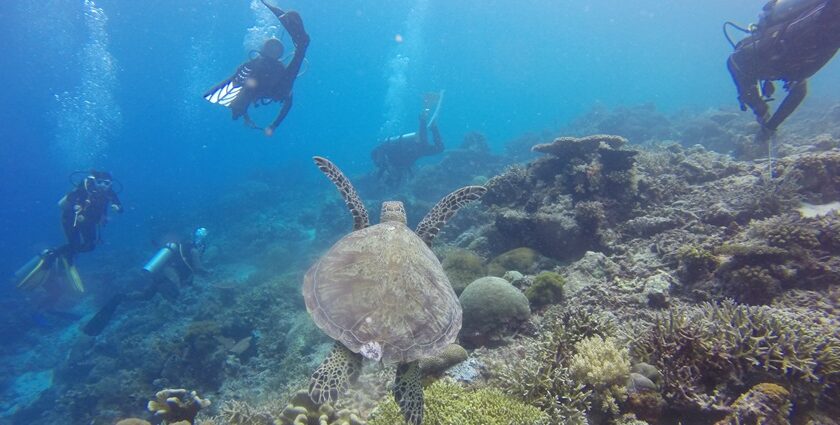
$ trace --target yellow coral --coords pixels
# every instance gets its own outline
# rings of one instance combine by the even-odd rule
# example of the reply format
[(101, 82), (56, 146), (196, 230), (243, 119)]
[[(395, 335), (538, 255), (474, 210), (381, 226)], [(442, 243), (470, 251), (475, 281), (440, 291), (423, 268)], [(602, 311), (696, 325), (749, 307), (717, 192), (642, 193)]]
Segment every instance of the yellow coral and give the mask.
[[(527, 405), (502, 394), (499, 390), (486, 388), (475, 391), (469, 391), (457, 384), (447, 381), (438, 381), (425, 389), (425, 409), (423, 425), (502, 425), (517, 424), (540, 425), (548, 424), (548, 417), (536, 407)], [(369, 421), (367, 425), (395, 425), (404, 423), (402, 416), (395, 402), (389, 398), (386, 402), (382, 403)]]
[(619, 346), (615, 337), (602, 338), (596, 335), (585, 339), (575, 344), (576, 353), (572, 358), (570, 364), (570, 371), (573, 377), (593, 389), (600, 400), (603, 408), (615, 414), (619, 412), (618, 403), (626, 399), (627, 395), (625, 384), (630, 372), (631, 367), (628, 348)]

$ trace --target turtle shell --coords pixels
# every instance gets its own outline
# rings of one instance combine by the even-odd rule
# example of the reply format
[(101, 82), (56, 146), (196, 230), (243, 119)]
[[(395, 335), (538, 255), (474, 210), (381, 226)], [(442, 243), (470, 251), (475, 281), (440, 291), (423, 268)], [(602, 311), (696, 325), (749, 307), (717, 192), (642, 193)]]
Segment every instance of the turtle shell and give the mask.
[(307, 309), (315, 322), (323, 331), (356, 353), (363, 352), (363, 347), (381, 347), (381, 361), (404, 363), (436, 354), (455, 340), (462, 323), (462, 312), (460, 304), (435, 254), (410, 228), (399, 222), (385, 222), (352, 232), (341, 239), (308, 270), (304, 279), (303, 292)]

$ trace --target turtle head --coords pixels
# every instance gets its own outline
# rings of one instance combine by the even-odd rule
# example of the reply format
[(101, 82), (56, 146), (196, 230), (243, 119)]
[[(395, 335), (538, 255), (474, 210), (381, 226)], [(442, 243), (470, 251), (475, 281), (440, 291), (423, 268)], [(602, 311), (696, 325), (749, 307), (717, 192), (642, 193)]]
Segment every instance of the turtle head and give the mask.
[(380, 223), (389, 222), (394, 222), (394, 221), (407, 224), (406, 213), (402, 202), (398, 201), (386, 201), (382, 203)]

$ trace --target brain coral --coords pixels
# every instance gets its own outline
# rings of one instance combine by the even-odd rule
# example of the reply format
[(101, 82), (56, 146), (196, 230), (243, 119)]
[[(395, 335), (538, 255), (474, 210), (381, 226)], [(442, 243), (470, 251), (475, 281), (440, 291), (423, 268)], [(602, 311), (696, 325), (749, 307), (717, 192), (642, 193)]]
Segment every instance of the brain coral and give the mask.
[(495, 277), (485, 277), (476, 280), (466, 287), (459, 298), (463, 311), (463, 321), (462, 336), (476, 344), (485, 344), (502, 336), (509, 330), (513, 329), (530, 317), (530, 310), (528, 300), (522, 292), (503, 279)]

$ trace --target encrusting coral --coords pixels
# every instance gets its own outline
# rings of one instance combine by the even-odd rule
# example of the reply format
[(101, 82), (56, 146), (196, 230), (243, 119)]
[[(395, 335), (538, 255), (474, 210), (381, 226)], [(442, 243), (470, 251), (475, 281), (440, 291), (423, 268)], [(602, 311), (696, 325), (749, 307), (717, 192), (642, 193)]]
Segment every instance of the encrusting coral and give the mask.
[(502, 277), (508, 271), (518, 271), (524, 273), (528, 273), (535, 270), (538, 267), (541, 260), (541, 255), (533, 249), (526, 247), (521, 247), (506, 252), (492, 259), (488, 265), (488, 273), (492, 276)]
[(194, 391), (188, 391), (185, 389), (165, 389), (156, 393), (154, 400), (150, 400), (147, 405), (147, 409), (155, 414), (154, 415), (162, 418), (164, 423), (172, 424), (183, 421), (193, 423), (198, 412), (203, 408), (210, 406), (210, 400), (203, 399)]
[(744, 383), (767, 380), (791, 384), (793, 400), (804, 405), (822, 400), (828, 404), (840, 402), (836, 388), (840, 383), (840, 337), (832, 326), (821, 324), (818, 317), (770, 307), (740, 305), (727, 301), (720, 304), (707, 303), (691, 309), (673, 309), (659, 316), (658, 320), (633, 345), (634, 357), (655, 365), (662, 373), (662, 395), (672, 408), (711, 410), (721, 411), (737, 395), (731, 391)]
[[(425, 404), (424, 425), (508, 425), (512, 424), (549, 425), (548, 417), (538, 409), (507, 396), (497, 389), (485, 388), (474, 390), (468, 390), (455, 383), (441, 379), (425, 389)], [(403, 423), (402, 416), (395, 402), (389, 397), (371, 416), (368, 425), (394, 425)]]
[(756, 385), (737, 399), (730, 407), (731, 411), (724, 420), (719, 421), (714, 425), (732, 425), (751, 424), (774, 425), (790, 425), (790, 414), (791, 410), (790, 393), (785, 388), (773, 383), (761, 383)]

